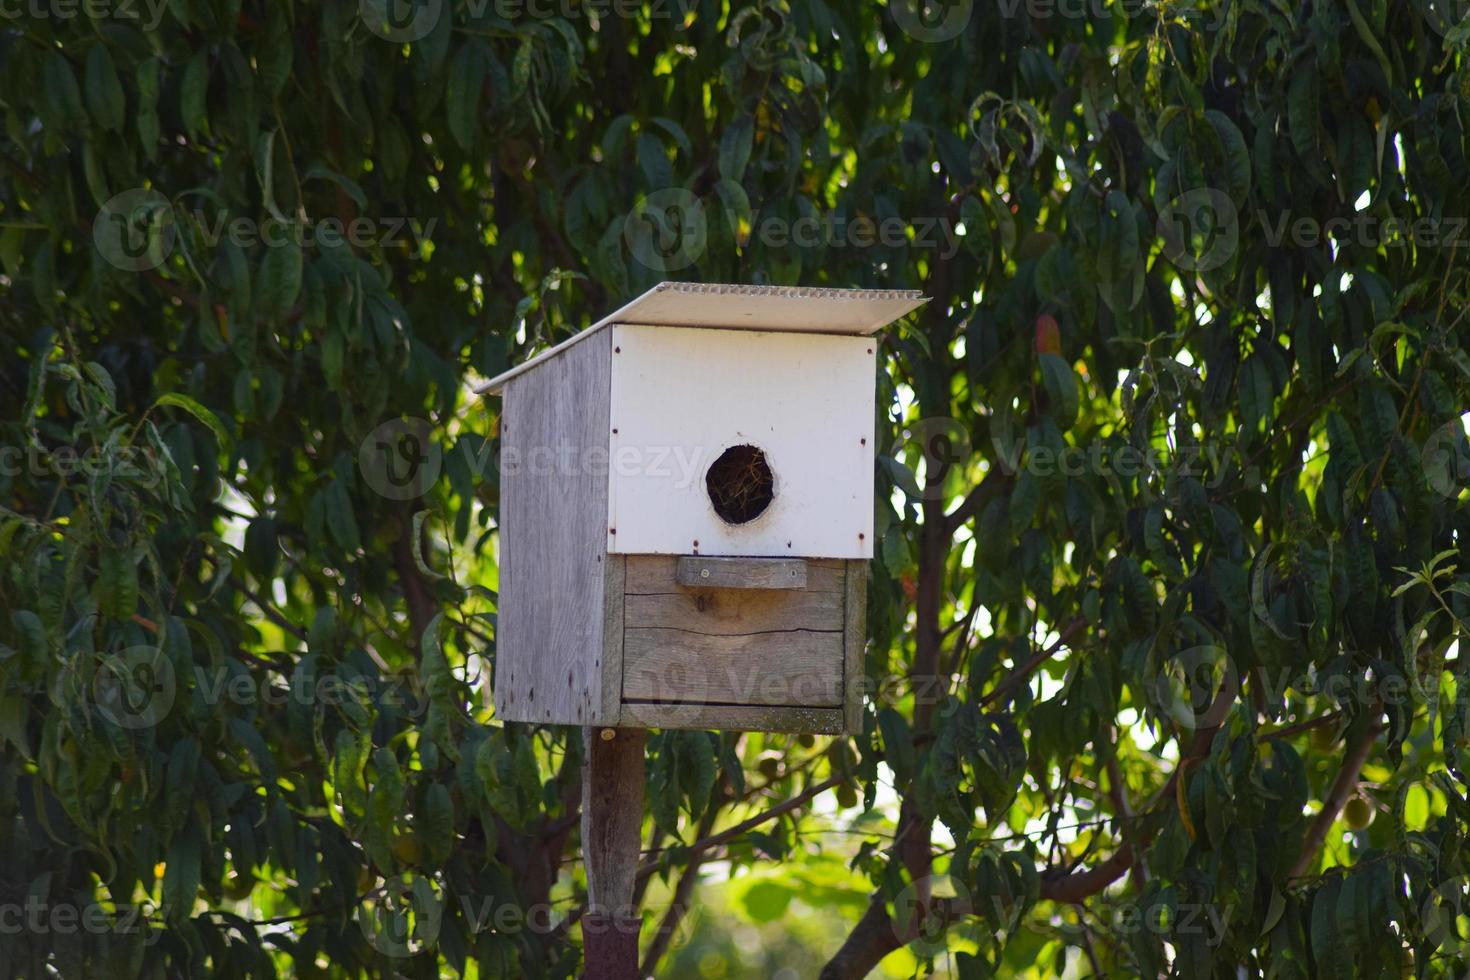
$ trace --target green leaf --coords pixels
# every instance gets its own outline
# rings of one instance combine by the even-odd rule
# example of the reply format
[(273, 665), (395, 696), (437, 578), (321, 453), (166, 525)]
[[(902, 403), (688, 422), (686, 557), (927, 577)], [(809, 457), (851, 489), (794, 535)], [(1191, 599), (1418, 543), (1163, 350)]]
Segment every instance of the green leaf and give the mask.
[(656, 191), (674, 186), (672, 168), (663, 144), (653, 135), (645, 132), (638, 136), (636, 145), (639, 165), (649, 190)]
[(211, 431), (220, 447), (224, 448), (228, 446), (228, 440), (225, 428), (216, 416), (211, 411), (189, 396), (179, 393), (167, 393), (157, 399), (153, 404), (153, 408), (169, 406), (179, 408), (191, 414)]
[(770, 923), (781, 919), (786, 913), (794, 894), (789, 887), (773, 879), (766, 879), (755, 882), (746, 888), (741, 898), (741, 904), (751, 920), (760, 923)]
[(166, 866), (163, 885), (163, 911), (170, 922), (179, 923), (191, 917), (201, 881), (202, 841), (195, 821), (190, 820), (180, 832), (173, 837), (168, 846), (165, 858)]
[(1060, 429), (1067, 430), (1075, 421), (1079, 406), (1079, 395), (1076, 377), (1072, 367), (1059, 355), (1046, 353), (1039, 355), (1043, 383), (1048, 396), (1048, 412)]
[(261, 263), (257, 281), (257, 309), (267, 321), (284, 321), (292, 311), (302, 286), (303, 260), (300, 242), (289, 231), (282, 240), (267, 246)]
[(206, 128), (207, 120), (207, 92), (209, 83), (210, 65), (207, 50), (199, 50), (185, 67), (180, 86), (180, 115), (190, 139), (197, 139)]
[(98, 572), (94, 587), (94, 597), (102, 614), (116, 620), (127, 620), (136, 612), (139, 598), (138, 567), (130, 550), (108, 542), (99, 549)]
[(754, 131), (754, 118), (747, 113), (738, 117), (727, 126), (721, 136), (719, 151), (719, 172), (723, 178), (738, 182), (742, 180), (752, 151)]
[(477, 38), (471, 38), (462, 45), (450, 63), (446, 94), (446, 104), (449, 127), (454, 139), (465, 151), (473, 148), (479, 128), (479, 106), (481, 93), (487, 72), (487, 61), (484, 43)]
[(85, 71), (85, 84), (88, 106), (92, 118), (97, 125), (110, 132), (121, 132), (125, 119), (125, 99), (120, 79), (106, 44), (100, 42), (93, 45), (87, 59)]
[(436, 783), (427, 790), (422, 818), (417, 829), (427, 851), (429, 864), (436, 866), (442, 865), (449, 857), (455, 842), (455, 826), (453, 802), (448, 788), (443, 783)]

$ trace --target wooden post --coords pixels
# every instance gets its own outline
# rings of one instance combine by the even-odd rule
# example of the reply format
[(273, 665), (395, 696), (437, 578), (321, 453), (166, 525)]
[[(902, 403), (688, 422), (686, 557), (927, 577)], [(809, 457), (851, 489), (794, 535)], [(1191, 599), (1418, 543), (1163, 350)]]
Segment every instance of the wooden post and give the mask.
[(588, 907), (581, 921), (584, 940), (584, 980), (635, 980), (638, 976), (640, 918), (633, 904), (636, 875), (639, 866), (644, 789), (644, 759), (646, 736), (645, 729), (585, 727), (584, 731), (584, 763), (582, 775), (582, 838), (588, 889)]

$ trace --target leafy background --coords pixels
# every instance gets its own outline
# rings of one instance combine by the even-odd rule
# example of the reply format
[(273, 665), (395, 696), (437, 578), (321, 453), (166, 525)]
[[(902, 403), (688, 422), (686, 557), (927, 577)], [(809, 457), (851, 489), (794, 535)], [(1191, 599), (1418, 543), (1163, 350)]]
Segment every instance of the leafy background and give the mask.
[[(678, 976), (912, 975), (1438, 976), (1464, 972), (1466, 666), (1455, 641), (1470, 614), (1466, 448), (1467, 33), (1462, 6), (1417, 0), (895, 4), (496, 5), (425, 1), (406, 38), (374, 3), (171, 0), (162, 6), (29, 7), (0, 21), (0, 337), (0, 741), (0, 971), (9, 976), (566, 976), (580, 968), (579, 733), (497, 723), (482, 691), (495, 666), (496, 409), (468, 389), (663, 279), (923, 289), (934, 301), (881, 339), (877, 534), (866, 671), (883, 684), (856, 739), (662, 732), (651, 737), (643, 903), (645, 967)], [(425, 419), (437, 475), (402, 500), (362, 461), (395, 418)], [(361, 219), (368, 237), (222, 234), (219, 227), (313, 228)], [(783, 233), (805, 217), (837, 230), (795, 242)], [(1070, 448), (1088, 455), (1066, 474), (1049, 464)]]

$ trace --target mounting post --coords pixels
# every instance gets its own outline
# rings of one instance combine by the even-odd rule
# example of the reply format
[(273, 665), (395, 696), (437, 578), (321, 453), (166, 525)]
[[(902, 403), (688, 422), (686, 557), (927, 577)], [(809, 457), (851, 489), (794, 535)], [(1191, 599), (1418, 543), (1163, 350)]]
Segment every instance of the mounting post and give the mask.
[(641, 921), (633, 902), (640, 852), (645, 775), (644, 768), (646, 729), (587, 727), (583, 729), (584, 749), (581, 825), (589, 904), (582, 920), (584, 943), (584, 980), (638, 980), (639, 934)]

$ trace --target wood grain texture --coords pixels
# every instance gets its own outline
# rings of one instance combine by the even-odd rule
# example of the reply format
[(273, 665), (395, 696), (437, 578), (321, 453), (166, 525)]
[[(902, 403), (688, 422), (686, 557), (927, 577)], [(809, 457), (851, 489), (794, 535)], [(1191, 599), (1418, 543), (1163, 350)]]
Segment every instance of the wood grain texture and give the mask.
[(640, 702), (625, 702), (621, 710), (626, 724), (666, 729), (722, 730), (733, 731), (764, 731), (823, 734), (838, 734), (844, 730), (842, 709), (832, 708), (709, 705), (686, 705)]
[(577, 345), (507, 385), (501, 425), (500, 588), (495, 687), (496, 711), (501, 720), (563, 724), (605, 724), (617, 719), (605, 717), (603, 644), (605, 608), (607, 478), (592, 462), (606, 449), (609, 417), (610, 334)]
[(718, 589), (627, 596), (624, 611), (626, 626), (677, 629), (713, 635), (735, 635), (786, 630), (836, 631), (844, 629), (844, 597), (838, 593), (801, 591), (789, 592)]
[(804, 589), (807, 581), (807, 564), (801, 559), (683, 556), (676, 559), (675, 582), (686, 587), (761, 590), (786, 589)]
[[(677, 581), (677, 564), (680, 557), (669, 555), (628, 555), (627, 560), (626, 592), (630, 595), (670, 593), (684, 593), (690, 591)], [(842, 560), (806, 558), (807, 578), (805, 591), (846, 594), (845, 564)]]
[(604, 611), (602, 665), (602, 702), (601, 723), (605, 725), (618, 725), (621, 708), (621, 681), (623, 669), (623, 641), (625, 625), (625, 598), (626, 560), (623, 556), (607, 555), (606, 560), (606, 578), (604, 592)]
[(863, 725), (864, 669), (866, 642), (866, 602), (868, 562), (855, 560), (846, 562), (846, 587), (844, 607), (844, 695), (843, 699), (844, 729), (847, 734), (861, 734)]
[(583, 729), (582, 805), (581, 820), (583, 852), (588, 884), (588, 905), (583, 927), (588, 980), (635, 980), (638, 976), (638, 937), (641, 920), (634, 905), (635, 884), (640, 855), (640, 831), (643, 813), (646, 732), (641, 728), (611, 728), (587, 727)]
[(631, 628), (625, 629), (623, 699), (723, 704), (839, 707), (843, 701), (843, 632), (797, 630), (722, 636), (673, 629)]

